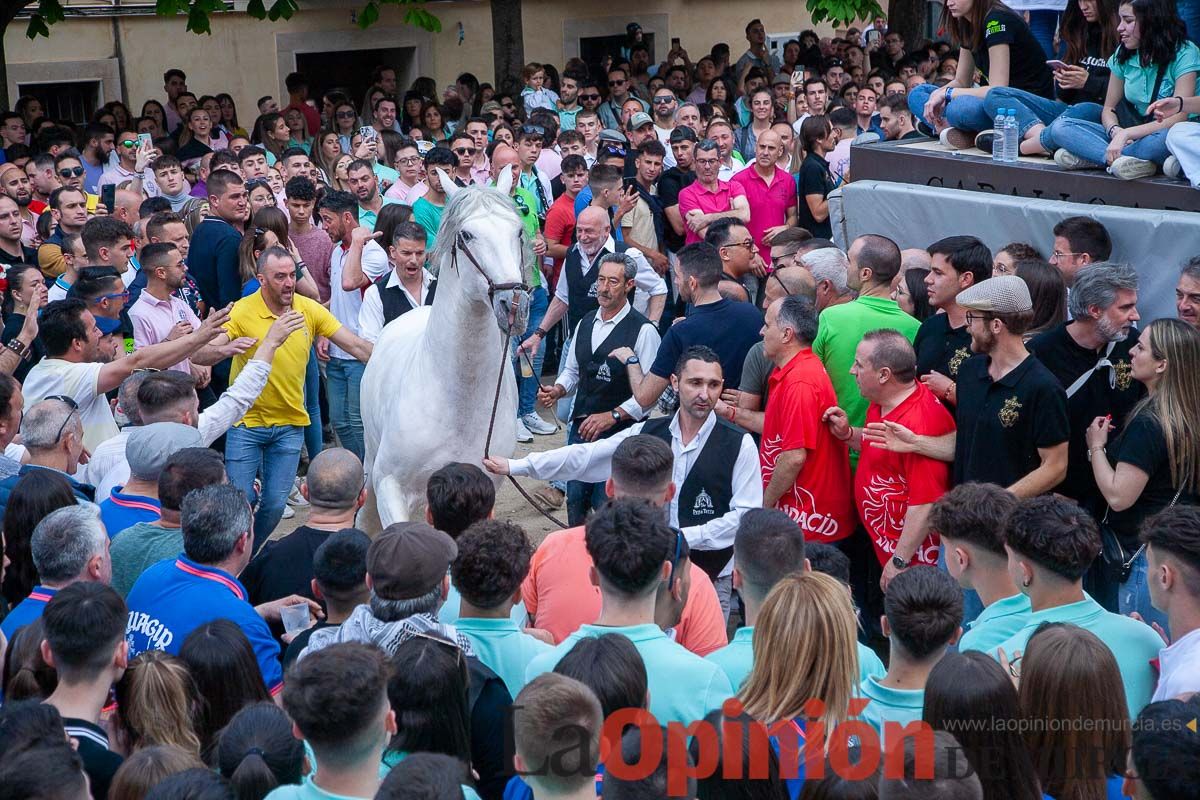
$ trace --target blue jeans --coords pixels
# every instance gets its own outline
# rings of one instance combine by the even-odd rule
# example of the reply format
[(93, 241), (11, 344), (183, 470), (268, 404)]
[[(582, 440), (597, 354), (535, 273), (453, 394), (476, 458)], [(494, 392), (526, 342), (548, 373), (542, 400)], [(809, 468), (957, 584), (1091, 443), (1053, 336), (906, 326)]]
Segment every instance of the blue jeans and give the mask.
[[(592, 483), (574, 480), (566, 482), (566, 503), (569, 526), (583, 525), (590, 511), (601, 507), (607, 500), (604, 482)], [(578, 434), (579, 420), (571, 424), (568, 432), (567, 445), (585, 442)]]
[[(1070, 106), (1054, 121), (1070, 119), (1100, 124), (1103, 108), (1100, 104), (1087, 102)], [(1055, 137), (1055, 127), (1052, 121), (1040, 134), (1040, 140), (1043, 148), (1049, 153), (1053, 153), (1062, 146)]]
[(303, 429), (298, 426), (247, 427), (239, 425), (230, 429), (226, 436), (225, 457), (227, 474), (231, 484), (241, 489), (254, 501), (254, 479), (262, 472), (262, 491), (254, 521), (254, 548), (256, 552), (268, 538), (281, 519), (286, 501), (295, 480), (303, 439)]
[[(985, 108), (984, 99), (968, 95), (957, 94), (943, 106), (943, 113), (948, 124), (961, 130), (976, 132), (992, 128), (994, 117), (989, 116)], [(932, 94), (938, 87), (931, 84), (922, 84), (912, 89), (908, 96), (909, 107), (912, 113), (925, 123), (930, 129), (934, 129), (934, 125), (924, 117), (924, 107)]]
[(1191, 41), (1200, 45), (1200, 0), (1176, 0), (1177, 12), (1186, 25), (1187, 36)]
[(1053, 40), (1058, 24), (1060, 12), (1055, 10), (1029, 10), (1029, 28), (1034, 37), (1042, 47), (1047, 59), (1055, 58)]
[[(1061, 117), (1051, 125), (1053, 141), (1073, 155), (1103, 167), (1106, 162), (1105, 152), (1111, 141), (1100, 123), (1065, 117)], [(1166, 143), (1168, 131), (1162, 130), (1128, 144), (1121, 150), (1122, 155), (1154, 162), (1161, 167), (1169, 154)]]
[(310, 424), (305, 428), (304, 437), (305, 449), (310, 460), (320, 453), (323, 448), (322, 423), (319, 395), (320, 374), (315, 347), (310, 354), (310, 358), (306, 369), (304, 386), (305, 396), (305, 408), (310, 418)]
[[(998, 87), (989, 91), (985, 99), (985, 109), (989, 116), (994, 119), (1000, 108), (1009, 108), (1015, 110), (1021, 139), (1033, 127), (1038, 124), (1048, 126), (1056, 119), (1068, 110), (1068, 106), (1061, 102), (1047, 99), (1025, 91), (1008, 87)], [(1043, 131), (1042, 139), (1044, 148), (1045, 135)], [(1054, 151), (1046, 147), (1048, 153)]]
[(523, 377), (516, 356), (516, 347), (531, 335), (541, 324), (549, 305), (549, 298), (545, 288), (540, 286), (533, 289), (530, 296), (530, 312), (528, 324), (525, 332), (519, 340), (514, 340), (512, 346), (513, 363), (517, 376), (519, 404), (518, 409), (518, 417), (535, 412), (536, 396), (545, 353), (545, 341), (540, 342), (537, 351), (531, 359), (534, 375), (529, 378)]
[(331, 419), (331, 423), (343, 448), (352, 451), (362, 462), (365, 453), (364, 434), (360, 411), (360, 384), (365, 368), (364, 364), (355, 359), (330, 358), (326, 368), (327, 389)]
[(1129, 577), (1118, 589), (1119, 612), (1124, 615), (1137, 611), (1147, 624), (1157, 623), (1165, 630), (1169, 629), (1166, 615), (1154, 608), (1151, 602), (1148, 583), (1149, 577), (1148, 559), (1144, 548), (1141, 553), (1134, 559)]

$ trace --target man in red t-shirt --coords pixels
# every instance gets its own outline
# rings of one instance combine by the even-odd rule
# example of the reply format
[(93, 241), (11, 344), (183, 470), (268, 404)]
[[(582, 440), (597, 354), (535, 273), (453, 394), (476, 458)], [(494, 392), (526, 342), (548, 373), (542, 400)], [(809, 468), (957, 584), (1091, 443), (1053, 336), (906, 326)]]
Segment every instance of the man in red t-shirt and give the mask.
[[(880, 585), (885, 593), (890, 579), (912, 564), (937, 565), (939, 538), (928, 531), (927, 518), (931, 507), (950, 487), (950, 464), (915, 453), (895, 453), (876, 447), (862, 447), (862, 428), (850, 427), (845, 411), (837, 407), (828, 409), (824, 417), (833, 435), (861, 452), (855, 476), (854, 491), (858, 514), (874, 545), (883, 569)], [(884, 329), (868, 332), (858, 344), (851, 372), (863, 397), (869, 401), (865, 425), (886, 421), (896, 422), (919, 435), (938, 437), (955, 430), (954, 418), (930, 389), (916, 379), (916, 354), (907, 338), (896, 330)]]
[(763, 507), (780, 509), (797, 521), (809, 541), (833, 542), (849, 536), (856, 528), (851, 496), (848, 452), (844, 443), (838, 441), (822, 421), (825, 411), (836, 405), (836, 396), (825, 368), (810, 347), (817, 332), (817, 316), (812, 302), (793, 294), (775, 301), (767, 310), (763, 331), (764, 353), (777, 367), (768, 381), (768, 401), (763, 420), (760, 460), (764, 483)]
[(564, 191), (552, 204), (547, 214), (543, 233), (547, 246), (546, 259), (552, 259), (548, 292), (553, 293), (565, 257), (573, 242), (576, 219), (574, 204), (579, 192), (587, 185), (589, 176), (586, 160), (580, 155), (568, 155), (563, 158), (561, 165)]

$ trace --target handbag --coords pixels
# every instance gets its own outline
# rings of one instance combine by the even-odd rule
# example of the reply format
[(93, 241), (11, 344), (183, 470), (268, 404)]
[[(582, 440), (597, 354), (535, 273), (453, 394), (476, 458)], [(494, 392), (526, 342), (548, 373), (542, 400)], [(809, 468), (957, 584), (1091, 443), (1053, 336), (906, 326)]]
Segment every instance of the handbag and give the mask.
[[(1107, 507), (1104, 516), (1100, 522), (1101, 550), (1100, 555), (1103, 575), (1109, 581), (1124, 584), (1131, 573), (1133, 564), (1147, 546), (1142, 543), (1131, 555), (1123, 546), (1119, 537), (1107, 521), (1109, 509)], [(1182, 486), (1175, 494), (1167, 508), (1173, 507), (1181, 496)]]
[[(1139, 114), (1135, 106), (1124, 96), (1114, 109), (1114, 111), (1118, 119), (1118, 125), (1122, 128), (1135, 127), (1153, 121), (1153, 116)], [(1156, 102), (1165, 75), (1166, 65), (1159, 65), (1153, 89), (1151, 93), (1149, 103)]]

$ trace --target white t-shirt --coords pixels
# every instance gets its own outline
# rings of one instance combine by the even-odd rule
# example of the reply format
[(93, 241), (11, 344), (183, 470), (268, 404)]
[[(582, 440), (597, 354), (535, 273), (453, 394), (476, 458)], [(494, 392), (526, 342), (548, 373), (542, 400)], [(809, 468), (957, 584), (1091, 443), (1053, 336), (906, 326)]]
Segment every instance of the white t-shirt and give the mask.
[(104, 365), (100, 363), (75, 363), (56, 358), (46, 358), (34, 366), (30, 371), (23, 386), (26, 408), (52, 395), (63, 395), (74, 399), (78, 407), (84, 427), (84, 445), (90, 451), (95, 451), (101, 443), (118, 434), (119, 430), (106, 397), (98, 388), (98, 379)]
[(666, 151), (664, 158), (664, 169), (669, 169), (678, 165), (673, 154), (670, 143), (670, 136), (675, 128), (659, 128), (656, 122), (654, 127), (658, 140), (662, 144)]
[(1179, 638), (1173, 643), (1159, 651), (1160, 675), (1157, 687), (1153, 697), (1154, 702), (1170, 699), (1175, 697), (1200, 691), (1200, 629), (1196, 629)]
[[(346, 291), (341, 288), (343, 265), (348, 249), (339, 244), (335, 244), (330, 255), (330, 283), (331, 289), (330, 310), (341, 323), (357, 335), (359, 331), (358, 319), (362, 303), (362, 291), (358, 290)], [(388, 271), (390, 267), (386, 253), (380, 245), (371, 239), (366, 242), (362, 252), (361, 265), (363, 272), (369, 280), (373, 281)], [(330, 357), (354, 361), (354, 356), (332, 344), (330, 344)]]

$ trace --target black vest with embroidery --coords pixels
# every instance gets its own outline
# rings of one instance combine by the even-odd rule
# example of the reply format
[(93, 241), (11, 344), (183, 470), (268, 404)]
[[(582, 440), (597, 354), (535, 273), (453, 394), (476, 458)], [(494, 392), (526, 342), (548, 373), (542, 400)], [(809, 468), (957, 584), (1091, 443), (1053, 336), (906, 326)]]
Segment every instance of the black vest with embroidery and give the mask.
[[(600, 261), (608, 252), (602, 249), (591, 262), (589, 269), (583, 270), (583, 253), (577, 245), (569, 249), (559, 278), (565, 275), (567, 281), (568, 297), (568, 308), (567, 313), (569, 330), (575, 330), (584, 316), (598, 308), (595, 285), (599, 274)], [(615, 253), (623, 253), (627, 247), (621, 243), (615, 243)], [(634, 292), (630, 292), (628, 300), (632, 303)]]
[[(607, 355), (615, 349), (622, 347), (634, 348), (642, 327), (651, 323), (643, 316), (631, 307), (627, 315), (612, 329), (594, 353), (591, 343), (591, 334), (599, 309), (588, 313), (581, 322), (573, 346), (580, 374), (573, 414), (576, 419), (600, 412), (610, 412), (631, 397), (632, 391), (626, 367), (617, 359)], [(633, 420), (624, 420), (606, 431), (605, 438), (633, 424)]]
[[(678, 524), (682, 529), (707, 523), (720, 518), (730, 511), (733, 493), (733, 473), (745, 432), (718, 417), (707, 441), (677, 492), (678, 504)], [(691, 550), (691, 560), (715, 581), (733, 556), (733, 545), (717, 550)], [(672, 438), (670, 423), (673, 417), (661, 417), (646, 422), (640, 433), (658, 437), (670, 445)]]
[[(388, 287), (387, 284), (393, 274), (392, 270), (388, 271), (374, 281), (381, 300), (385, 325), (407, 312), (413, 310), (414, 307), (408, 296), (401, 286)], [(438, 281), (434, 280), (429, 286), (424, 303), (426, 305), (432, 305)]]

